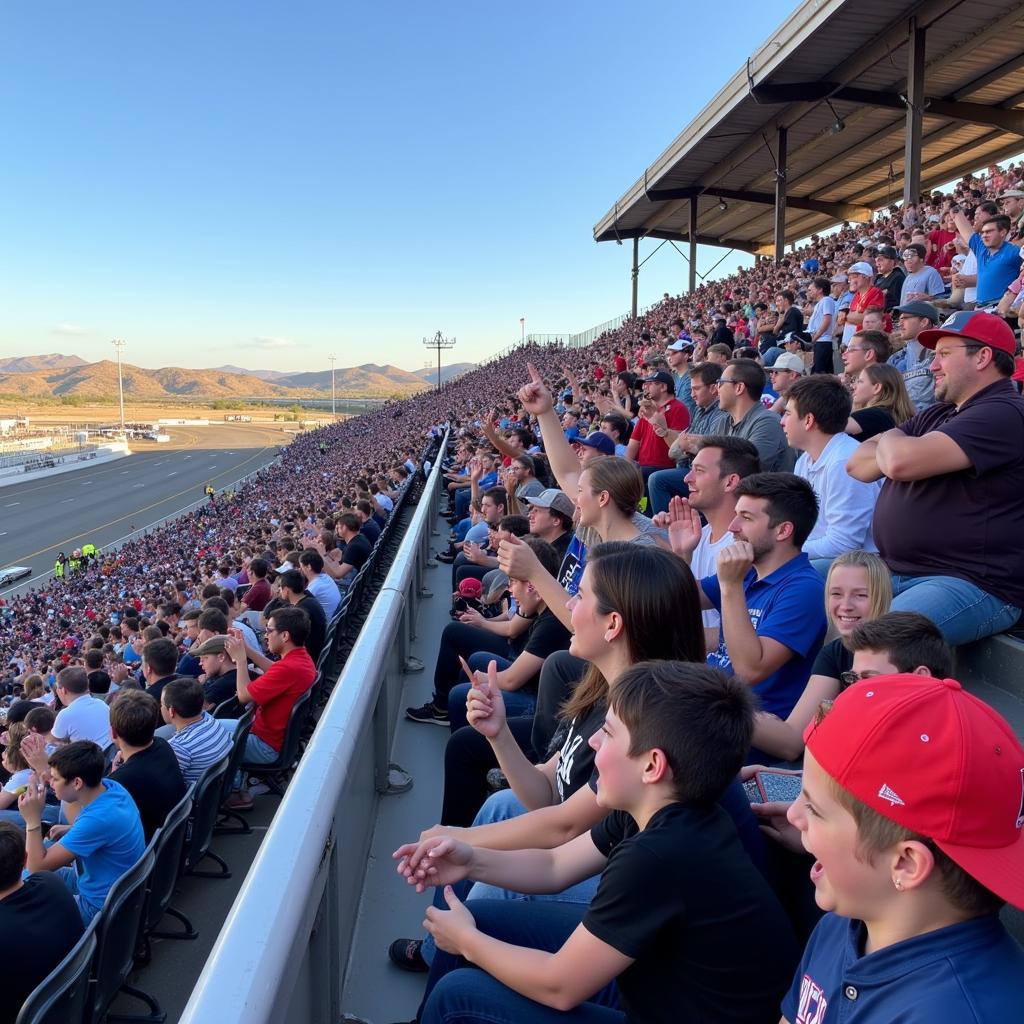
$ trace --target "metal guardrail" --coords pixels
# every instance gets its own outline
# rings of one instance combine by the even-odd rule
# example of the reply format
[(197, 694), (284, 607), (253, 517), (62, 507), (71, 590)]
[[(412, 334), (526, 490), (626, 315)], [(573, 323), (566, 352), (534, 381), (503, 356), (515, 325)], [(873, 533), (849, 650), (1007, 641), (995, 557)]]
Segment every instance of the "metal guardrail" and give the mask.
[(340, 1018), (342, 992), (380, 793), (387, 785), (388, 765), (410, 643), (414, 636), (417, 605), (425, 592), (422, 583), (441, 491), (441, 458), (437, 458), (384, 584), (369, 613), (265, 839), (237, 897), (182, 1016), (180, 1024), (335, 1024)]

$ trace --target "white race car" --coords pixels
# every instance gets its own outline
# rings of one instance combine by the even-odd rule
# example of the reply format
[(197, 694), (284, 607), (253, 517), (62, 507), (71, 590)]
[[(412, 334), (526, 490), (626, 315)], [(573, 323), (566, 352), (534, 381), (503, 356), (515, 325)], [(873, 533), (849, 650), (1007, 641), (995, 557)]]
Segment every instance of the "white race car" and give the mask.
[(8, 566), (0, 570), (0, 587), (5, 587), (27, 577), (31, 576), (32, 571), (31, 567), (23, 566)]

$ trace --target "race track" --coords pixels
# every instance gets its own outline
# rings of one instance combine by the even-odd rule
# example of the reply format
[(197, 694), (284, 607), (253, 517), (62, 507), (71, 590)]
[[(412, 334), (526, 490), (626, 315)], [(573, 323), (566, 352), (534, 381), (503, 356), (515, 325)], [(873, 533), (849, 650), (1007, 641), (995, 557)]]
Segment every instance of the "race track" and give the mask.
[(91, 541), (101, 548), (135, 531), (172, 515), (199, 500), (207, 483), (219, 489), (273, 461), (280, 448), (294, 439), (279, 428), (245, 424), (171, 428), (172, 444), (157, 446), (153, 444), (128, 457), (52, 477), (0, 488), (0, 568), (10, 565), (31, 565), (33, 578), (52, 570), (56, 555)]

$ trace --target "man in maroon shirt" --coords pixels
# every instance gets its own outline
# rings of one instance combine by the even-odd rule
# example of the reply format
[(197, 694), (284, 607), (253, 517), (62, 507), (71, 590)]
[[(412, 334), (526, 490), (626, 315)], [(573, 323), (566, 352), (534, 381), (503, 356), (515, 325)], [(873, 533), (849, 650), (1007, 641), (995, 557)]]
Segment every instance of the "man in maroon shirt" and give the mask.
[[(690, 416), (685, 406), (674, 397), (675, 383), (671, 375), (665, 371), (659, 371), (643, 380), (643, 399), (640, 404), (639, 416), (626, 450), (626, 458), (638, 463), (643, 474), (645, 486), (650, 475), (661, 469), (675, 468), (675, 461), (669, 457), (667, 444), (664, 438), (666, 428), (681, 434), (689, 426)], [(659, 414), (664, 418), (665, 426), (651, 424), (651, 419)]]
[(272, 595), (271, 588), (266, 578), (269, 570), (269, 564), (262, 558), (253, 558), (249, 564), (248, 573), (252, 581), (252, 585), (242, 598), (242, 603), (247, 609), (258, 612), (262, 611), (270, 600)]
[(1001, 317), (977, 311), (957, 312), (938, 327), (920, 332), (918, 342), (935, 352), (932, 364), (936, 402), (902, 425), (863, 442), (848, 460), (847, 471), (859, 481), (884, 480), (873, 517), (874, 540), (893, 574), (893, 611), (917, 611), (932, 619), (953, 647), (1006, 630), (1019, 619), (1024, 602), (1024, 444), (1024, 402), (1013, 386), (1015, 335)]

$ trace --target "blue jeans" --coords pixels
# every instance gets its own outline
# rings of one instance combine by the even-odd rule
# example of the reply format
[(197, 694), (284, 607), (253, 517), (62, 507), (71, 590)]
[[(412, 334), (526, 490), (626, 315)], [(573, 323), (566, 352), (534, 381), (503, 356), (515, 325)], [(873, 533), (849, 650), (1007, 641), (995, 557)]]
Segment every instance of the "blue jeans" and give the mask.
[[(439, 950), (432, 963), (425, 995), (416, 1018), (423, 1024), (524, 1024), (623, 1024), (625, 1016), (618, 1008), (618, 989), (613, 981), (573, 1010), (563, 1012), (542, 1005), (515, 992), (481, 970), (466, 967), (466, 960)], [(467, 905), (481, 931), (502, 941), (521, 946), (552, 952), (558, 951), (580, 923), (587, 909), (583, 905), (552, 902), (541, 904), (510, 903), (505, 901), (471, 900)]]
[[(8, 822), (13, 824), (24, 832), (26, 823), (15, 805), (10, 809), (0, 810), (0, 822)], [(52, 804), (46, 803), (43, 808), (41, 820), (47, 823), (54, 824), (58, 822), (61, 810), (60, 804)]]
[[(454, 732), (468, 724), (466, 702), (471, 687), (469, 682), (458, 684), (452, 688), (448, 695), (448, 708), (451, 731)], [(507, 717), (515, 717), (533, 714), (536, 706), (536, 693), (530, 691), (502, 691)], [(495, 661), (499, 672), (505, 670), (512, 664), (510, 660), (486, 651), (481, 651), (470, 655), (467, 661), (471, 670), (486, 672), (490, 661)]]
[[(250, 732), (246, 738), (245, 751), (243, 757), (243, 762), (250, 763), (271, 764), (278, 759), (280, 753), (264, 741)], [(238, 723), (238, 719), (217, 719), (220, 725), (233, 735)], [(244, 774), (240, 771), (236, 773), (233, 785), (235, 791), (246, 788)]]
[(667, 510), (670, 498), (674, 496), (686, 497), (689, 492), (688, 486), (683, 481), (689, 470), (676, 468), (659, 470), (651, 474), (648, 480), (648, 491), (650, 496), (652, 516)]
[(1020, 619), (1021, 609), (992, 596), (973, 584), (959, 578), (943, 576), (906, 576), (893, 574), (892, 581), (894, 597), (890, 610), (919, 612), (932, 620), (942, 633), (947, 643), (956, 646), (997, 634), (1011, 628)]
[(60, 867), (55, 873), (70, 891), (73, 896), (82, 918), (83, 924), (87, 926), (102, 908), (93, 904), (80, 894), (78, 884), (79, 878), (75, 864)]

